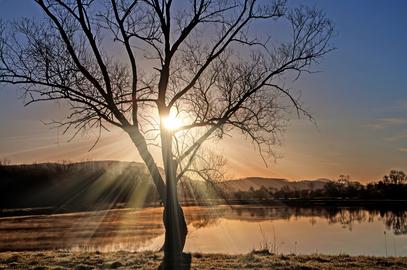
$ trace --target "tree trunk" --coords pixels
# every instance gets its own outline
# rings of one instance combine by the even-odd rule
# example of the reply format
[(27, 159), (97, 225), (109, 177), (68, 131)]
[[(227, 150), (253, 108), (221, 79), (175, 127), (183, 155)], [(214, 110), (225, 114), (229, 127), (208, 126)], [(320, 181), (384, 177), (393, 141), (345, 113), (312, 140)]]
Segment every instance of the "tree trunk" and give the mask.
[(177, 183), (175, 175), (175, 171), (171, 170), (171, 172), (168, 172), (166, 182), (167, 200), (164, 207), (163, 220), (165, 228), (164, 255), (164, 261), (165, 269), (173, 269), (173, 267), (178, 267), (183, 264), (182, 259), (183, 258), (182, 254), (185, 244), (187, 233), (187, 227), (183, 211), (180, 205), (178, 200), (177, 189)]
[(161, 137), (162, 135), (162, 145), (163, 157), (166, 180), (166, 200), (164, 204), (163, 220), (165, 228), (165, 239), (163, 248), (164, 252), (164, 256), (163, 269), (184, 269), (183, 254), (187, 233), (187, 227), (183, 211), (179, 203), (177, 191), (177, 179), (176, 174), (177, 168), (177, 164), (172, 155), (172, 134), (166, 130), (162, 130)]
[(165, 207), (163, 216), (165, 228), (164, 256), (165, 265), (170, 269), (174, 266), (178, 266), (183, 263), (182, 260), (182, 253), (185, 245), (187, 233), (187, 227), (184, 216), (183, 211), (178, 202), (175, 209), (169, 207)]
[[(172, 157), (172, 134), (164, 129), (161, 130), (162, 146), (162, 150), (166, 179), (165, 184), (151, 155), (148, 150), (144, 139), (136, 129), (129, 129), (128, 132), (148, 168), (150, 173), (157, 188), (160, 197), (164, 204), (163, 220), (165, 228), (165, 240), (163, 248), (166, 262), (163, 265), (173, 265), (178, 262), (184, 257), (184, 261), (186, 257), (181, 255), (185, 244), (187, 233), (187, 228), (183, 211), (179, 203), (177, 193), (177, 181), (176, 174), (177, 166)], [(171, 270), (171, 266), (166, 268)]]

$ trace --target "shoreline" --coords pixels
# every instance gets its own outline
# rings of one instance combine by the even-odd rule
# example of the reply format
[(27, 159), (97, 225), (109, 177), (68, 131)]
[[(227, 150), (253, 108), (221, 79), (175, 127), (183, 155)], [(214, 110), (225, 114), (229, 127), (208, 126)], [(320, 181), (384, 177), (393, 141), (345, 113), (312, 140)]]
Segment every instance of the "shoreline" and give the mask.
[[(349, 270), (358, 269), (407, 269), (407, 257), (376, 257), (370, 256), (326, 255), (319, 254), (309, 255), (275, 255), (265, 251), (254, 251), (248, 254), (240, 255), (210, 254), (195, 253), (191, 254), (191, 261), (190, 266), (181, 269), (294, 269), (303, 270), (329, 269), (334, 270), (345, 269)], [(163, 254), (159, 252), (127, 252), (123, 251), (106, 253), (94, 252), (50, 251), (26, 251), (24, 252), (0, 252), (0, 269), (19, 269), (56, 270), (73, 269), (77, 270), (98, 269), (158, 269), (162, 260)]]
[[(232, 206), (259, 206), (282, 207), (305, 208), (357, 208), (379, 210), (407, 209), (407, 200), (362, 200), (342, 198), (334, 199), (300, 199), (294, 198), (292, 199), (248, 200), (209, 200), (204, 203), (183, 201), (181, 202), (181, 206), (185, 207), (190, 206), (213, 207), (227, 205)], [(6, 208), (0, 209), (0, 218), (29, 216), (38, 215), (62, 214), (84, 212), (103, 211), (125, 209), (141, 209), (153, 207), (163, 207), (159, 204), (156, 203), (152, 204), (147, 204), (142, 207), (136, 208), (130, 208), (126, 206), (118, 205), (110, 208), (106, 207), (103, 207), (95, 209), (65, 209), (51, 206), (47, 207), (21, 208)]]

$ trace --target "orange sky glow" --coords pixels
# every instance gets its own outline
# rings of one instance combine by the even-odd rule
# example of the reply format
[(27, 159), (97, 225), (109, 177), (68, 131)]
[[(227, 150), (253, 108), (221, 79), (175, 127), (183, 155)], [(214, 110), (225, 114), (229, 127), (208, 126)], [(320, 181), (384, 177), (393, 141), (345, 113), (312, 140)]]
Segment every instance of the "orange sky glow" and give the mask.
[[(349, 175), (352, 180), (366, 182), (379, 180), (392, 169), (407, 171), (407, 93), (405, 82), (407, 55), (405, 50), (407, 46), (405, 6), (407, 1), (395, 1), (389, 4), (384, 1), (323, 1), (313, 0), (305, 2), (310, 6), (314, 4), (319, 7), (334, 21), (337, 34), (333, 41), (337, 49), (325, 57), (316, 68), (318, 72), (301, 76), (299, 80), (290, 82), (293, 89), (297, 89), (305, 108), (315, 117), (315, 124), (303, 117), (299, 120), (294, 112), (285, 132), (281, 138), (281, 144), (274, 147), (276, 158), (269, 158), (266, 165), (255, 146), (235, 132), (221, 141), (207, 143), (214, 152), (223, 154), (227, 160), (227, 178), (238, 178), (250, 176), (275, 177), (295, 180), (325, 178), (336, 179), (342, 174)], [(13, 163), (21, 163), (104, 160), (142, 161), (127, 135), (115, 128), (102, 134), (101, 140), (93, 150), (89, 151), (97, 136), (97, 132), (80, 133), (73, 141), (68, 142), (69, 137), (62, 134), (62, 129), (51, 129), (42, 122), (63, 118), (64, 112), (62, 104), (42, 103), (24, 107), (21, 98), (21, 90), (11, 85), (0, 85), (0, 160), (9, 160)], [(33, 3), (22, 1), (0, 1), (0, 15), (3, 20), (12, 20), (20, 16), (33, 16), (39, 12)], [(177, 127), (180, 123), (173, 119), (167, 123), (172, 128)], [(160, 155), (158, 149), (151, 148), (160, 165)], [(366, 12), (367, 5), (371, 9)]]

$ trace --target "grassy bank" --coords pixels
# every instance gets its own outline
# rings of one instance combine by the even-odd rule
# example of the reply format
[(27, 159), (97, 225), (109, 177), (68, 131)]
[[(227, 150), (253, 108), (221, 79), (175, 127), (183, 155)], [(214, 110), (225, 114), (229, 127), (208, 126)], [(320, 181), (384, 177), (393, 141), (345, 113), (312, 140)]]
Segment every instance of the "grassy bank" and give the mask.
[[(407, 269), (407, 257), (391, 257), (387, 258), (379, 257), (353, 256), (341, 255), (337, 256), (319, 255), (273, 255), (262, 252), (254, 252), (246, 255), (199, 254), (198, 253), (192, 254), (192, 260), (190, 269), (294, 269), (302, 270), (321, 269), (345, 269), (349, 270), (356, 269)], [(78, 270), (97, 269), (158, 269), (162, 258), (162, 253), (147, 252), (137, 253), (123, 252), (105, 253), (68, 252), (58, 251), (45, 251), (43, 252), (6, 252), (0, 253), (0, 269), (34, 269), (38, 270), (59, 269), (74, 269)]]

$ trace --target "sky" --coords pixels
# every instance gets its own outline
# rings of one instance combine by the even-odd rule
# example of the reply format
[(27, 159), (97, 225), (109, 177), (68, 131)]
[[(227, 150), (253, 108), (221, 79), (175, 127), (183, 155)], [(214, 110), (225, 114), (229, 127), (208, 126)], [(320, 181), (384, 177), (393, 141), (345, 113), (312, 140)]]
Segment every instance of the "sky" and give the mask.
[[(228, 178), (236, 178), (249, 176), (280, 177), (294, 180), (324, 178), (336, 179), (341, 174), (350, 175), (351, 179), (365, 182), (378, 180), (391, 169), (407, 170), (407, 88), (405, 82), (407, 75), (407, 30), (406, 1), (400, 0), (387, 1), (365, 0), (315, 1), (291, 1), (295, 4), (300, 2), (321, 8), (334, 23), (336, 34), (333, 40), (336, 50), (326, 56), (316, 68), (319, 72), (305, 75), (295, 82), (295, 88), (300, 89), (303, 102), (316, 119), (316, 125), (304, 118), (299, 119), (293, 116), (282, 139), (282, 146), (276, 146), (275, 152), (280, 156), (277, 160), (270, 160), (266, 166), (255, 150), (255, 147), (238, 136), (227, 139), (216, 148), (223, 153), (228, 161)], [(14, 163), (27, 163), (70, 160), (70, 161), (114, 159), (141, 161), (125, 134), (117, 130), (103, 136), (96, 148), (89, 152), (95, 137), (93, 133), (83, 134), (78, 139), (68, 142), (59, 129), (51, 129), (42, 122), (63, 117), (62, 110), (58, 104), (40, 104), (24, 107), (20, 91), (13, 86), (0, 85), (0, 159), (7, 159)], [(0, 17), (4, 20), (11, 20), (23, 16), (39, 16), (41, 13), (31, 1), (0, 0)], [(158, 155), (158, 151), (152, 154)]]

